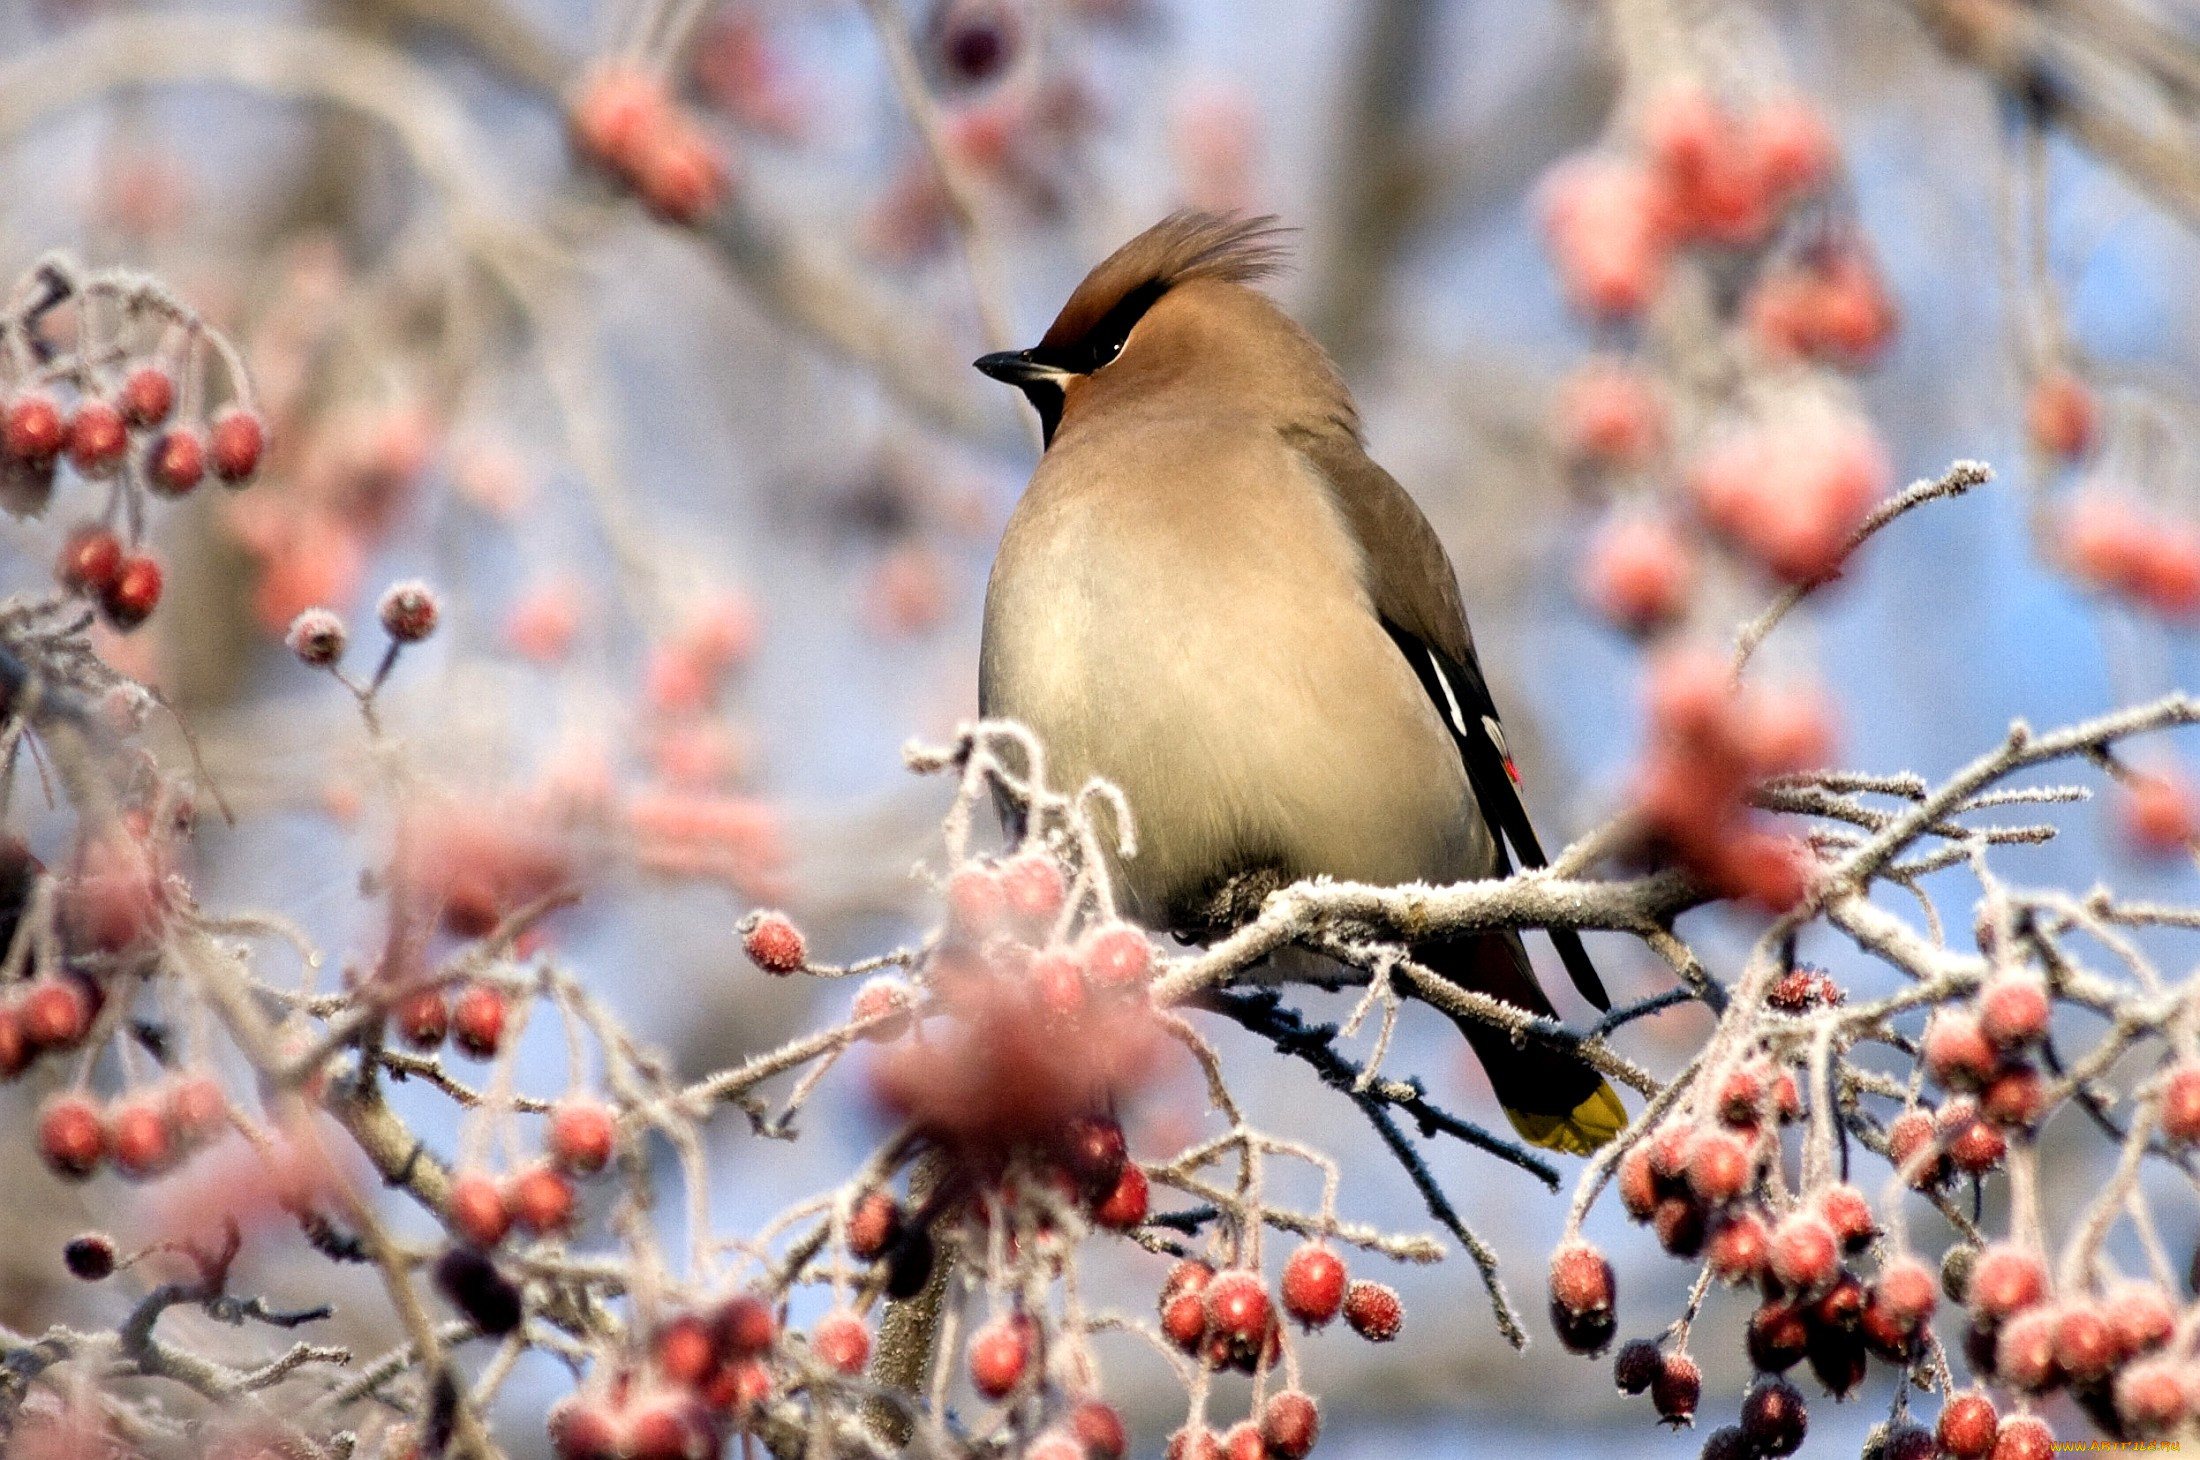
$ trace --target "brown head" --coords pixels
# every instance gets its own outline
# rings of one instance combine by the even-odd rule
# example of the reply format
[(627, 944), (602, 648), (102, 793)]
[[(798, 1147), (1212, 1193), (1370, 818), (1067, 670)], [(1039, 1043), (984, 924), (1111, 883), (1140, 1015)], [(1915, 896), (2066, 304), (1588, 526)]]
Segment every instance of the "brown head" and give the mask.
[(1049, 446), (1065, 419), (1108, 397), (1186, 380), (1208, 390), (1225, 390), (1234, 384), (1256, 389), (1271, 406), (1311, 393), (1325, 414), (1352, 412), (1333, 368), (1312, 339), (1252, 286), (1284, 266), (1283, 227), (1272, 217), (1240, 219), (1187, 210), (1172, 214), (1121, 247), (1091, 271), (1069, 298), (1038, 345), (1026, 350), (987, 355), (974, 363), (981, 372), (1019, 387), (1038, 411)]

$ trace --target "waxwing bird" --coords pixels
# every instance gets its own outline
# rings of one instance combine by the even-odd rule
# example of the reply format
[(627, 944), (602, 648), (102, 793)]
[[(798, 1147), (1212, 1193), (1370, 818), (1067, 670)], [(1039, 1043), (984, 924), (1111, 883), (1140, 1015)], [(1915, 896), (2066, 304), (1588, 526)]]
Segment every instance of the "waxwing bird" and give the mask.
[[(1268, 892), (1315, 874), (1382, 885), (1492, 878), (1545, 859), (1523, 805), (1447, 554), (1413, 499), (1365, 453), (1356, 409), (1337, 371), (1317, 342), (1253, 285), (1281, 263), (1278, 225), (1182, 211), (1131, 240), (1086, 276), (1035, 348), (980, 358), (977, 369), (1020, 388), (1041, 416), (1044, 454), (1007, 528), (987, 589), (980, 674), (981, 712), (1022, 722), (1039, 735), (1058, 786), (1104, 776), (1126, 793), (1140, 849), (1114, 870), (1126, 911), (1151, 927), (1207, 941), (1255, 914)], [(1466, 1018), (1459, 1022), (1519, 1134), (1536, 1145), (1584, 1154), (1612, 1139), (1627, 1118), (1612, 1088), (1580, 1058)], [(1420, 944), (1413, 956), (1443, 976), (1541, 1016), (1553, 1013), (1516, 934)], [(1576, 934), (1552, 933), (1577, 988), (1601, 1010), (1610, 1003)]]

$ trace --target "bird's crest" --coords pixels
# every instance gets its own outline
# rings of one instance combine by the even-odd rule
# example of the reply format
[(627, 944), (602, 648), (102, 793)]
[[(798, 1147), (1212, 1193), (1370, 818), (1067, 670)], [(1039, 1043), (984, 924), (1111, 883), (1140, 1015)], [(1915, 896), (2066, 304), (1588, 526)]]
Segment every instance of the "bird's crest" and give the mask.
[(1245, 218), (1220, 216), (1198, 210), (1180, 210), (1127, 242), (1091, 271), (1066, 302), (1040, 344), (1040, 350), (1066, 350), (1091, 337), (1111, 315), (1129, 312), (1133, 320), (1170, 288), (1190, 280), (1208, 278), (1250, 284), (1279, 272), (1288, 260), (1284, 237), (1292, 231), (1272, 216)]

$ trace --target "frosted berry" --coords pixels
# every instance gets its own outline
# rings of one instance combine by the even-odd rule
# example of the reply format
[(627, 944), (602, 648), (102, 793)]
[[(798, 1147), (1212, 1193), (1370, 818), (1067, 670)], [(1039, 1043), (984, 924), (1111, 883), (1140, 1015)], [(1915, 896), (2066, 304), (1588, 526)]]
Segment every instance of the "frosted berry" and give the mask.
[(1979, 1256), (1969, 1278), (1967, 1291), (1970, 1305), (1980, 1320), (1986, 1323), (2000, 1322), (2042, 1301), (2046, 1280), (2039, 1260), (2028, 1253), (2002, 1242), (1987, 1247)]
[(861, 1320), (851, 1312), (831, 1313), (819, 1320), (812, 1332), (811, 1346), (821, 1361), (831, 1368), (851, 1377), (862, 1373), (868, 1361), (871, 1343), (870, 1334)]
[(806, 966), (807, 952), (805, 938), (787, 917), (777, 912), (753, 914), (743, 926), (743, 951), (757, 967), (769, 973), (782, 976), (798, 972)]
[(752, 1358), (763, 1354), (773, 1346), (777, 1336), (777, 1322), (770, 1305), (762, 1298), (752, 1293), (744, 1293), (729, 1299), (719, 1310), (713, 1324), (719, 1343), (726, 1350), (739, 1358)]
[(1818, 1211), (1832, 1229), (1843, 1250), (1852, 1255), (1863, 1251), (1877, 1234), (1878, 1228), (1867, 1200), (1853, 1185), (1835, 1184), (1820, 1193), (1816, 1203)]
[(2065, 1303), (2056, 1313), (2054, 1319), (2054, 1353), (2056, 1363), (2072, 1382), (2079, 1384), (2091, 1383), (2105, 1376), (2119, 1359), (2115, 1335), (2102, 1309), (2095, 1303), (2081, 1299)]
[(8, 405), (4, 417), (0, 417), (0, 441), (8, 455), (20, 462), (38, 464), (50, 462), (66, 445), (66, 431), (59, 407), (51, 395), (40, 389), (21, 394)]
[(1952, 1396), (1941, 1410), (1936, 1426), (1936, 1439), (1942, 1450), (1952, 1460), (1985, 1460), (1993, 1448), (1999, 1416), (1990, 1397), (1978, 1390), (1969, 1390)]
[(2046, 986), (2040, 980), (2026, 975), (2012, 974), (1995, 977), (1981, 991), (1978, 1001), (1980, 1026), (1989, 1041), (2003, 1052), (2015, 1051), (2043, 1037), (2047, 1029), (2050, 1012), (2050, 1004)]
[(1990, 1454), (1991, 1460), (2052, 1460), (2055, 1453), (2053, 1431), (2047, 1423), (2036, 1414), (2012, 1415), (2002, 1421)]
[(1220, 1441), (1213, 1431), (1203, 1426), (1195, 1427), (1187, 1426), (1171, 1433), (1164, 1452), (1165, 1460), (1225, 1460)]
[(117, 1254), (113, 1241), (103, 1233), (90, 1232), (71, 1239), (63, 1248), (64, 1263), (70, 1273), (81, 1280), (91, 1282), (101, 1281), (112, 1274), (117, 1264)]
[(1277, 1460), (1301, 1460), (1313, 1449), (1320, 1430), (1319, 1412), (1314, 1400), (1302, 1392), (1287, 1390), (1271, 1396), (1261, 1412), (1260, 1432), (1269, 1455)]
[(1234, 1425), (1223, 1436), (1221, 1442), (1222, 1460), (1265, 1460), (1265, 1445), (1258, 1424), (1250, 1419)]
[(2053, 1313), (2041, 1307), (2025, 1310), (2004, 1322), (1996, 1332), (1993, 1348), (1993, 1373), (1997, 1382), (2030, 1393), (2044, 1392), (2057, 1378)]
[(2171, 1140), (2187, 1144), (2200, 1139), (2200, 1065), (2180, 1064), (2172, 1069), (2163, 1085), (2161, 1123), (2164, 1135)]
[(1008, 900), (999, 876), (989, 868), (965, 865), (949, 878), (945, 892), (951, 928), (957, 936), (972, 942), (981, 942), (999, 931), (1008, 913)]
[(419, 642), (432, 635), (438, 623), (440, 611), (438, 600), (432, 588), (420, 580), (408, 580), (389, 586), (376, 605), (378, 618), (387, 635), (401, 643)]
[(126, 1176), (140, 1179), (155, 1175), (165, 1169), (175, 1151), (162, 1101), (150, 1096), (139, 1096), (118, 1101), (108, 1113), (106, 1145), (117, 1170)]
[(226, 1128), (229, 1118), (228, 1097), (218, 1082), (209, 1075), (185, 1075), (168, 1090), (164, 1103), (164, 1116), (169, 1127), (180, 1142), (195, 1147), (211, 1141)]
[(2026, 407), (2027, 430), (2033, 446), (2046, 455), (2064, 461), (2075, 461), (2088, 453), (2097, 437), (2099, 410), (2092, 392), (2075, 376), (2059, 372), (2043, 378), (2033, 386)]
[(110, 402), (95, 397), (82, 400), (71, 417), (68, 428), (68, 452), (71, 462), (79, 472), (91, 477), (103, 477), (112, 473), (121, 462), (127, 448), (127, 429), (121, 412)]
[(1346, 1284), (1346, 1270), (1341, 1260), (1326, 1246), (1309, 1243), (1293, 1252), (1282, 1270), (1281, 1293), (1284, 1309), (1296, 1321), (1309, 1328), (1323, 1327), (1336, 1317), (1342, 1305)]
[(1897, 1258), (1883, 1267), (1873, 1288), (1872, 1301), (1883, 1309), (1903, 1329), (1913, 1331), (1929, 1319), (1938, 1302), (1933, 1276), (1923, 1264), (1912, 1258)]
[(1351, 1281), (1346, 1290), (1342, 1310), (1345, 1321), (1360, 1337), (1372, 1342), (1388, 1342), (1396, 1338), (1403, 1325), (1403, 1304), (1397, 1292), (1387, 1285), (1363, 1279)]
[(1807, 1349), (1809, 1333), (1801, 1308), (1797, 1305), (1767, 1301), (1753, 1313), (1747, 1331), (1746, 1348), (1752, 1363), (1760, 1371), (1770, 1373), (1784, 1372), (1802, 1359)]
[(2002, 1069), (1986, 1087), (1979, 1100), (1981, 1114), (1996, 1125), (2017, 1129), (2028, 1129), (2035, 1126), (2045, 1112), (2045, 1081), (2039, 1071), (2028, 1064), (2020, 1064)]
[(1673, 1354), (1665, 1358), (1651, 1384), (1651, 1396), (1662, 1421), (1675, 1427), (1691, 1424), (1701, 1396), (1702, 1378), (1699, 1366), (1687, 1354)]
[(511, 1226), (511, 1214), (507, 1205), (503, 1186), (491, 1176), (477, 1172), (464, 1172), (452, 1177), (447, 1202), (448, 1220), (461, 1237), (479, 1247), (490, 1248), (501, 1242)]
[(1102, 987), (1123, 987), (1144, 981), (1151, 965), (1152, 949), (1144, 934), (1136, 928), (1121, 924), (1104, 925), (1087, 935), (1081, 950), (1088, 979)]
[(74, 591), (104, 592), (119, 576), (124, 556), (120, 541), (113, 532), (96, 524), (86, 523), (74, 529), (64, 544), (56, 563), (56, 578), (64, 587)]
[(1631, 1395), (1645, 1393), (1664, 1367), (1664, 1356), (1657, 1342), (1647, 1338), (1638, 1338), (1621, 1345), (1614, 1362), (1614, 1383), (1621, 1392)]
[(1631, 515), (1608, 521), (1591, 544), (1582, 572), (1582, 590), (1589, 601), (1612, 625), (1635, 635), (1644, 635), (1676, 619), (1685, 608), (1695, 577), (1694, 555), (1686, 541), (1664, 520)]
[(1712, 1231), (1706, 1249), (1706, 1262), (1715, 1277), (1729, 1285), (1755, 1282), (1763, 1273), (1770, 1256), (1771, 1233), (1762, 1217), (1753, 1211), (1740, 1211), (1726, 1215)]
[(1042, 853), (1029, 853), (1012, 859), (1000, 868), (999, 876), (1002, 895), (1008, 914), (1026, 930), (1035, 934), (1043, 933), (1053, 924), (1064, 903), (1067, 889), (1060, 867), (1052, 858)]
[(463, 1053), (478, 1059), (493, 1058), (498, 1052), (503, 1038), (506, 1015), (505, 999), (500, 990), (486, 985), (475, 984), (465, 987), (451, 1006), (453, 1040)]
[(1920, 1190), (1928, 1190), (1944, 1182), (1950, 1174), (1950, 1163), (1938, 1149), (1934, 1124), (1930, 1113), (1913, 1109), (1904, 1112), (1889, 1126), (1888, 1137), (1889, 1155), (1898, 1170), (1908, 1173), (1912, 1186)]
[(258, 468), (266, 443), (266, 427), (258, 414), (239, 406), (231, 406), (218, 413), (210, 425), (209, 453), (214, 474), (225, 484), (238, 485), (252, 477)]
[(2183, 853), (2193, 841), (2200, 816), (2192, 795), (2181, 775), (2142, 772), (2133, 774), (2124, 784), (2117, 800), (2118, 821), (2126, 841), (2141, 854), (2158, 858)]
[(146, 365), (133, 369), (125, 379), (118, 396), (121, 412), (130, 426), (141, 428), (155, 426), (166, 420), (175, 403), (176, 388), (173, 376), (160, 366)]
[(1150, 1188), (1146, 1173), (1134, 1162), (1125, 1162), (1115, 1186), (1106, 1198), (1093, 1208), (1093, 1218), (1100, 1226), (1114, 1230), (1127, 1231), (1144, 1223), (1149, 1212)]
[(902, 1217), (898, 1203), (889, 1192), (873, 1189), (857, 1200), (849, 1217), (846, 1232), (846, 1244), (850, 1255), (859, 1261), (871, 1262), (883, 1255), (901, 1233)]
[(609, 1164), (616, 1141), (616, 1121), (611, 1111), (596, 1100), (580, 1097), (569, 1097), (554, 1108), (550, 1117), (547, 1142), (550, 1158), (561, 1171), (574, 1176), (589, 1176), (600, 1172)]
[(1819, 1216), (1806, 1212), (1796, 1212), (1783, 1219), (1774, 1230), (1769, 1264), (1773, 1274), (1786, 1288), (1799, 1293), (1815, 1293), (1833, 1282), (1838, 1268), (1838, 1246), (1832, 1228)]
[(107, 619), (118, 631), (127, 632), (142, 624), (158, 606), (163, 588), (163, 574), (158, 564), (150, 558), (140, 555), (127, 555), (122, 560), (115, 579), (100, 596), (101, 609)]
[(335, 665), (343, 657), (348, 640), (346, 627), (340, 615), (323, 608), (310, 608), (300, 612), (292, 621), (285, 635), (285, 645), (295, 657), (308, 666), (323, 668)]
[(578, 1395), (567, 1395), (552, 1406), (547, 1418), (547, 1428), (558, 1460), (616, 1460), (621, 1450), (621, 1435), (608, 1407), (601, 1402)]
[(1068, 1172), (1088, 1201), (1101, 1200), (1114, 1190), (1128, 1159), (1127, 1149), (1121, 1126), (1110, 1116), (1087, 1116), (1071, 1120), (1057, 1143), (1058, 1152)]
[(1976, 1016), (1965, 1010), (1944, 1008), (1935, 1014), (1924, 1036), (1924, 1055), (1929, 1072), (1938, 1083), (1951, 1090), (1975, 1090), (1984, 1084), (1994, 1071), (1998, 1059)]
[(651, 1347), (657, 1373), (668, 1383), (687, 1388), (697, 1387), (709, 1378), (716, 1363), (715, 1345), (708, 1324), (696, 1314), (683, 1314), (672, 1319), (659, 1329)]
[(1122, 1460), (1128, 1449), (1127, 1431), (1120, 1416), (1112, 1406), (1097, 1400), (1083, 1400), (1074, 1406), (1068, 1418), (1069, 1430), (1083, 1446), (1088, 1460)]
[(1273, 1319), (1273, 1309), (1265, 1286), (1257, 1274), (1240, 1269), (1218, 1274), (1207, 1286), (1203, 1297), (1209, 1333), (1220, 1335), (1237, 1348), (1257, 1348), (1265, 1338)]
[(2164, 1358), (2135, 1364), (2117, 1376), (2113, 1389), (2113, 1403), (2129, 1434), (2154, 1438), (2170, 1431), (2189, 1410), (2191, 1399), (2179, 1365)]
[[(1600, 1352), (1610, 1341), (1616, 1328), (1615, 1303), (1616, 1282), (1609, 1262), (1594, 1247), (1576, 1241), (1561, 1247), (1553, 1256), (1550, 1272), (1551, 1317), (1562, 1343), (1576, 1353)], [(1355, 1283), (1347, 1296), (1347, 1319), (1352, 1320), (1353, 1294), (1369, 1284)]]
[(2176, 1314), (2167, 1296), (2158, 1286), (2128, 1283), (2111, 1292), (2105, 1307), (2120, 1359), (2154, 1351), (2168, 1343), (2174, 1332)]
[(1688, 1162), (1687, 1179), (1691, 1190), (1706, 1204), (1722, 1205), (1740, 1195), (1748, 1183), (1751, 1172), (1751, 1160), (1747, 1149), (1739, 1138), (1726, 1132), (1706, 1130), (1692, 1143)]
[(34, 980), (19, 1004), (21, 1029), (26, 1040), (35, 1047), (46, 1050), (64, 1050), (74, 1048), (89, 1032), (93, 1014), (92, 1000), (83, 986), (71, 977), (44, 976)]
[(1784, 1379), (1766, 1378), (1758, 1382), (1745, 1397), (1741, 1417), (1741, 1431), (1760, 1456), (1785, 1456), (1799, 1449), (1807, 1433), (1808, 1421), (1807, 1410), (1802, 1393)]
[(1032, 1357), (1032, 1326), (1029, 1319), (1016, 1315), (1007, 1315), (992, 1320), (978, 1329), (969, 1342), (968, 1359), (973, 1386), (988, 1400), (999, 1400), (1015, 1389), (1026, 1373)]
[(531, 1235), (545, 1236), (563, 1232), (572, 1225), (577, 1209), (577, 1195), (571, 1181), (557, 1170), (537, 1165), (514, 1177), (506, 1194), (506, 1200), (515, 1224)]
[(1078, 1013), (1087, 1003), (1084, 969), (1077, 958), (1065, 952), (1048, 949), (1037, 954), (1030, 964), (1027, 975), (1037, 1002), (1047, 1013), (1060, 1018), (1068, 1018)]
[(175, 497), (186, 495), (196, 488), (204, 478), (206, 467), (206, 452), (204, 440), (196, 429), (188, 426), (173, 426), (153, 441), (147, 460), (148, 481), (153, 490), (161, 495)]
[(449, 1007), (442, 990), (427, 989), (403, 996), (392, 1009), (392, 1018), (401, 1039), (412, 1048), (424, 1051), (437, 1049), (447, 1036), (450, 1014)]
[(40, 1155), (55, 1173), (75, 1180), (90, 1177), (105, 1154), (106, 1133), (98, 1108), (92, 1101), (81, 1095), (60, 1095), (48, 1101), (40, 1113), (38, 1129)]
[[(914, 1001), (914, 993), (906, 982), (892, 975), (880, 975), (866, 981), (858, 991), (851, 1005), (851, 1019), (859, 1023), (880, 1020), (875, 1026), (867, 1029), (863, 1037), (874, 1042), (886, 1042), (899, 1038), (912, 1022), (908, 1012)], [(901, 1017), (891, 1017), (897, 1010)]]

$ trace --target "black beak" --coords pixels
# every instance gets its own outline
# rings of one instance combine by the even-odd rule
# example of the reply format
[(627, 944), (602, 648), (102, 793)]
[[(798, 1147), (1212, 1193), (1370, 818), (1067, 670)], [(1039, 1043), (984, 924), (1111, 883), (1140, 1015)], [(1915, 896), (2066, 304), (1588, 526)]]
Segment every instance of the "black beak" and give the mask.
[(1034, 360), (1032, 350), (1011, 352), (999, 352), (985, 355), (974, 362), (974, 367), (991, 378), (1023, 388), (1039, 383), (1056, 383), (1071, 372)]

